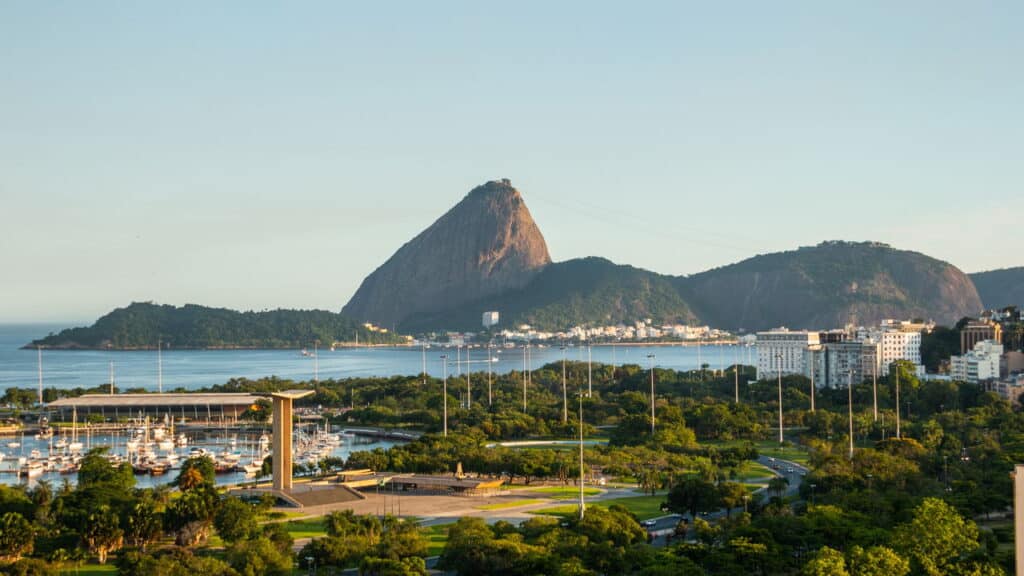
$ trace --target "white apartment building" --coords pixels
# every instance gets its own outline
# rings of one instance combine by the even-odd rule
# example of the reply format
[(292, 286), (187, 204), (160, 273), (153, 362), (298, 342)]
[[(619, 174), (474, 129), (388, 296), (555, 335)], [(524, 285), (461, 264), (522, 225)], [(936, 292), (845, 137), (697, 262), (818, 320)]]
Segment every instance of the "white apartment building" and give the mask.
[(805, 353), (808, 347), (819, 344), (819, 333), (815, 331), (791, 331), (784, 328), (757, 333), (757, 379), (775, 378), (779, 375), (804, 374), (805, 358)]
[(921, 362), (920, 350), (921, 342), (921, 333), (915, 331), (893, 330), (886, 330), (877, 335), (877, 339), (881, 344), (881, 366), (886, 367), (899, 360), (911, 361), (915, 366), (919, 366)]
[(845, 388), (851, 380), (854, 384), (871, 380), (874, 375), (882, 374), (879, 364), (881, 344), (870, 340), (864, 341), (846, 340), (809, 346), (805, 351), (804, 377), (813, 378), (816, 388)]
[(498, 324), (499, 322), (500, 315), (498, 311), (487, 311), (482, 314), (482, 327), (487, 328), (492, 327)]
[(976, 344), (972, 350), (961, 356), (952, 356), (950, 360), (951, 370), (951, 375), (954, 380), (976, 384), (985, 381), (1000, 378), (1000, 358), (1003, 353), (1003, 346), (993, 340), (984, 340)]

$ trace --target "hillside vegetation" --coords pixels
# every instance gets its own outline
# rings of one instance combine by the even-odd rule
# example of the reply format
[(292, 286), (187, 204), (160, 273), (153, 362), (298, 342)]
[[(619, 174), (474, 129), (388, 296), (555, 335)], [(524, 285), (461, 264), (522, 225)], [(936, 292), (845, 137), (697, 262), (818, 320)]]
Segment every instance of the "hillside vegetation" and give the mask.
[(190, 304), (179, 307), (149, 303), (133, 303), (126, 307), (116, 309), (97, 320), (92, 326), (67, 329), (30, 343), (29, 347), (42, 346), (50, 348), (96, 348), (136, 349), (155, 348), (159, 339), (166, 346), (176, 348), (291, 348), (312, 347), (317, 340), (323, 345), (339, 342), (351, 342), (358, 338), (361, 343), (384, 344), (401, 342), (402, 338), (394, 334), (371, 331), (349, 318), (333, 312), (318, 310), (279, 310), (255, 312), (242, 312), (221, 308), (213, 308)]

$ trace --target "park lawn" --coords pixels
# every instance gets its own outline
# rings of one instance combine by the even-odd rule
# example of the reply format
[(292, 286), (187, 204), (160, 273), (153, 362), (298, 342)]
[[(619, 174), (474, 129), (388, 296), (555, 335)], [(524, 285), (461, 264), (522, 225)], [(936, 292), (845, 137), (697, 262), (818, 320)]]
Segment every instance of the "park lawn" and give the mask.
[(754, 479), (769, 478), (775, 475), (769, 468), (755, 461), (744, 461), (737, 472), (736, 481), (741, 482), (746, 482)]
[[(631, 512), (640, 520), (644, 520), (661, 516), (666, 514), (659, 509), (665, 500), (665, 496), (639, 496), (610, 499), (589, 503), (588, 506), (596, 506), (606, 508), (616, 504), (623, 506)], [(577, 505), (561, 505), (528, 512), (534, 514), (564, 517), (575, 516), (579, 509)]]
[(421, 533), (428, 542), (427, 557), (438, 556), (443, 552), (448, 539), (448, 530), (454, 524), (443, 524), (427, 527), (421, 529)]
[(306, 538), (315, 538), (325, 536), (326, 532), (325, 522), (323, 517), (310, 518), (290, 521), (284, 524), (287, 532), (295, 539)]
[[(532, 489), (531, 492), (543, 495), (555, 499), (571, 499), (579, 497), (579, 487), (565, 486), (551, 486)], [(593, 496), (602, 493), (602, 490), (597, 488), (584, 488), (584, 496)]]
[(474, 508), (481, 510), (497, 510), (535, 504), (545, 502), (543, 499), (521, 499), (508, 502), (503, 502), (485, 505), (477, 506)]
[[(808, 461), (808, 453), (804, 446), (791, 444), (787, 446), (780, 446), (777, 440), (760, 440), (751, 442), (760, 455), (791, 461), (802, 465), (806, 465)], [(710, 440), (706, 440), (699, 443), (706, 446), (728, 447), (742, 446), (749, 442), (748, 440), (732, 440), (728, 441)]]
[(118, 573), (116, 566), (109, 559), (107, 564), (103, 565), (93, 563), (85, 564), (73, 570), (76, 575), (87, 576), (92, 576), (113, 575)]

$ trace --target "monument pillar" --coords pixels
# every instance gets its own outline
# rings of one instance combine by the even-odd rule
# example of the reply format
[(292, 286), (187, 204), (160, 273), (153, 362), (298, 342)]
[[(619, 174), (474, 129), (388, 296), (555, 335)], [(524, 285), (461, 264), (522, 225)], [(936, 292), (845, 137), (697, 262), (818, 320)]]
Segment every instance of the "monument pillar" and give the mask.
[(273, 411), (272, 440), (272, 470), (273, 490), (278, 491), (290, 491), (292, 487), (292, 474), (293, 458), (292, 454), (293, 436), (293, 400), (313, 394), (312, 390), (290, 390), (271, 394)]

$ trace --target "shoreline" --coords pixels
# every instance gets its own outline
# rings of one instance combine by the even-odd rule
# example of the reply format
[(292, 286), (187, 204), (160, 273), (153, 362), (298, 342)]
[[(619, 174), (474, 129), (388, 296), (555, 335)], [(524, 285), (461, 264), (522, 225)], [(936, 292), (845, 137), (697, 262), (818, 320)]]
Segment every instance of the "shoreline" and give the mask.
[[(678, 341), (622, 341), (614, 342), (602, 341), (598, 342), (574, 341), (569, 343), (570, 348), (588, 346), (596, 347), (688, 347), (711, 346), (742, 346), (737, 340), (718, 340), (697, 342), (686, 340)], [(183, 351), (294, 351), (309, 350), (309, 348), (287, 346), (281, 347), (259, 346), (218, 346), (214, 347), (163, 347), (164, 352)], [(60, 346), (39, 346), (42, 350), (59, 352), (72, 351), (117, 352), (153, 352), (157, 350), (157, 346), (137, 347), (93, 347), (70, 345)], [(419, 350), (422, 345), (412, 343), (365, 344), (346, 343), (333, 345), (335, 349), (377, 349), (386, 348)], [(530, 342), (531, 347), (541, 347), (554, 348), (562, 344), (541, 342)], [(441, 343), (429, 343), (428, 348), (453, 348), (457, 346)], [(35, 350), (37, 346), (27, 344), (17, 348), (21, 350)], [(461, 347), (486, 348), (486, 344), (477, 344), (459, 346)], [(522, 342), (516, 342), (512, 349), (522, 348)], [(330, 352), (330, 347), (319, 350)], [(493, 348), (506, 348), (494, 344)]]

